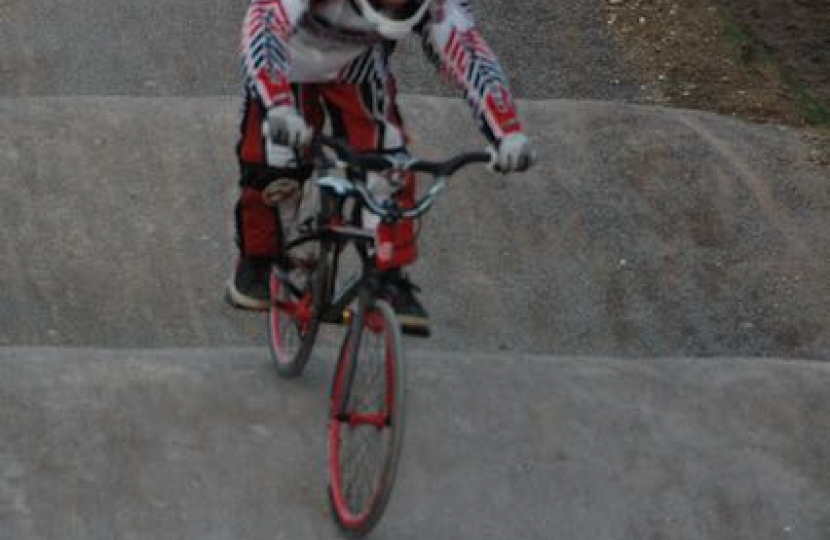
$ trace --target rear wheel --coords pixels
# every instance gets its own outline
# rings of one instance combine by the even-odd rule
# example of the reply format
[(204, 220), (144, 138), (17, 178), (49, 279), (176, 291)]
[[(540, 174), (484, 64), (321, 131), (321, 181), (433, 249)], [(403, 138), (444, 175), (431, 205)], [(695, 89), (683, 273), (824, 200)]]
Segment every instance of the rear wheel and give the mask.
[(335, 520), (342, 531), (351, 536), (363, 536), (375, 526), (382, 515), (388, 501), (395, 479), (403, 434), (404, 382), (401, 335), (397, 318), (388, 303), (382, 300), (376, 300), (368, 307), (359, 306), (352, 320), (342, 347), (332, 386), (328, 433), (329, 455), (329, 498)]
[(327, 257), (321, 256), (298, 261), (295, 268), (289, 271), (273, 267), (270, 278), (271, 296), (272, 300), (268, 316), (268, 339), (272, 358), (280, 375), (287, 378), (293, 378), (301, 375), (310, 357), (320, 325), (319, 314), (315, 306), (321, 305), (319, 296), (323, 294), (323, 289), (320, 284), (326, 282), (329, 270)]

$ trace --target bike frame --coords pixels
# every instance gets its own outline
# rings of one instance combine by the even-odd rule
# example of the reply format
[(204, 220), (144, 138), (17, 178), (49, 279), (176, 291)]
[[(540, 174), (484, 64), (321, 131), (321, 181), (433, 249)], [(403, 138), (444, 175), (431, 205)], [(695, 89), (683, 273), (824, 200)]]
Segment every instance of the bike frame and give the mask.
[[(426, 212), (444, 187), (447, 178), (466, 164), (492, 161), (492, 152), (485, 152), (461, 154), (449, 161), (441, 163), (412, 160), (407, 157), (381, 156), (377, 155), (357, 156), (346, 146), (334, 139), (319, 137), (316, 144), (318, 177), (313, 180), (320, 195), (320, 209), (314, 223), (316, 228), (311, 233), (303, 234), (286, 244), (285, 251), (289, 253), (298, 247), (311, 242), (321, 243), (318, 264), (328, 265), (331, 255), (331, 268), (325, 268), (325, 290), (317, 300), (320, 305), (311, 306), (308, 300), (295, 311), (294, 315), (301, 325), (308, 325), (314, 316), (322, 323), (350, 323), (352, 328), (362, 328), (366, 317), (370, 317), (370, 327), (378, 324), (371, 319), (374, 315), (367, 309), (379, 294), (383, 285), (384, 275), (368, 248), (376, 243), (375, 231), (360, 227), (358, 217), (364, 207), (387, 222), (394, 222), (403, 218), (417, 218)], [(436, 181), (426, 195), (413, 208), (401, 209), (394, 200), (383, 202), (377, 201), (365, 187), (368, 170), (407, 170), (432, 174)], [(350, 243), (354, 245), (361, 261), (361, 268), (354, 278), (338, 289), (336, 283), (342, 253)], [(325, 159), (320, 152), (320, 145), (327, 145), (336, 150), (346, 165), (358, 165), (358, 178), (354, 184), (346, 178), (328, 175), (330, 168), (338, 163)], [(349, 364), (341, 401), (338, 405), (336, 416), (342, 420), (347, 407), (356, 366)], [(363, 332), (356, 332), (356, 336), (347, 337), (345, 346), (350, 347), (348, 358), (355, 358)], [(344, 219), (344, 210), (349, 199), (354, 201), (349, 218)], [(354, 314), (347, 309), (356, 299), (359, 304)], [(301, 291), (293, 290), (300, 297)], [(353, 314), (357, 320), (351, 320)]]
[[(343, 323), (345, 310), (357, 297), (360, 290), (368, 284), (375, 284), (371, 289), (378, 290), (381, 271), (376, 267), (372, 258), (368, 253), (367, 244), (374, 244), (374, 232), (352, 225), (337, 224), (336, 220), (323, 224), (320, 230), (301, 236), (286, 244), (287, 252), (310, 242), (322, 242), (323, 258), (333, 252), (332, 264), (328, 274), (331, 280), (323, 297), (324, 303), (319, 310), (321, 322), (335, 324)], [(338, 275), (340, 255), (350, 244), (354, 245), (361, 261), (361, 270), (348, 282), (337, 290), (334, 278)]]
[[(331, 267), (326, 270), (326, 289), (322, 297), (322, 305), (317, 306), (317, 316), (322, 323), (335, 324), (350, 323), (353, 313), (347, 309), (356, 299), (364, 306), (370, 305), (371, 299), (377, 295), (381, 288), (383, 272), (377, 268), (374, 259), (369, 253), (369, 247), (375, 243), (375, 236), (373, 231), (358, 226), (356, 217), (360, 209), (359, 201), (355, 201), (351, 219), (344, 221), (343, 210), (349, 197), (331, 193), (323, 186), (318, 185), (323, 209), (318, 219), (319, 229), (308, 234), (302, 235), (286, 244), (286, 252), (312, 242), (321, 242), (321, 260), (326, 262), (331, 254)], [(338, 289), (335, 282), (340, 270), (340, 256), (349, 245), (353, 245), (360, 259), (360, 270)], [(348, 400), (357, 366), (349, 365), (346, 377), (345, 389), (338, 407), (337, 417), (342, 420), (346, 420), (344, 413), (348, 408)], [(347, 346), (352, 347), (352, 354), (360, 347), (361, 332), (355, 338), (349, 339)], [(370, 315), (359, 309), (357, 317), (362, 318)], [(362, 325), (364, 321), (358, 320), (355, 324)], [(306, 317), (314, 316), (309, 311)]]

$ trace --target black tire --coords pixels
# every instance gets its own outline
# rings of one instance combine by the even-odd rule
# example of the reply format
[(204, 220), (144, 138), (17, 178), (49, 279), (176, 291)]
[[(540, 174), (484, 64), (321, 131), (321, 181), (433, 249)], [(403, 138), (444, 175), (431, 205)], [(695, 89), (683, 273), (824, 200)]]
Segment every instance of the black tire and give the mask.
[(320, 256), (290, 271), (287, 275), (280, 276), (280, 271), (275, 266), (271, 274), (271, 296), (272, 300), (267, 320), (269, 349), (278, 373), (285, 378), (295, 378), (301, 375), (311, 355), (320, 326), (319, 309), (330, 272), (329, 259), (324, 250), (320, 250)]
[[(385, 510), (396, 476), (404, 429), (404, 380), (401, 333), (396, 315), (387, 301), (375, 300), (368, 309), (359, 304), (343, 343), (332, 386), (328, 433), (329, 451), (329, 500), (335, 522), (344, 534), (351, 537), (362, 537), (374, 528)], [(341, 399), (348, 392), (346, 414), (339, 414)]]

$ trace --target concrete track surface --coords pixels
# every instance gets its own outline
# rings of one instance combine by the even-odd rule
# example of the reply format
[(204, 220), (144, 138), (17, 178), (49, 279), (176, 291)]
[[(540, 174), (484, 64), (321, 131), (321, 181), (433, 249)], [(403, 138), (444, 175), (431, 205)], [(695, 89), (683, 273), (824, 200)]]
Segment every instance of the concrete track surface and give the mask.
[[(407, 431), (399, 480), (386, 516), (373, 536), (378, 539), (444, 538), (478, 540), (513, 538), (741, 540), (774, 539), (825, 540), (830, 522), (827, 441), (830, 436), (830, 364), (774, 360), (641, 360), (411, 352), (408, 356)], [(331, 354), (321, 356), (300, 381), (279, 380), (262, 349), (117, 350), (0, 348), (0, 465), (0, 538), (41, 540), (180, 539), (224, 540), (323, 539), (340, 537), (326, 514), (324, 421)]]
[[(408, 430), (400, 484), (376, 538), (393, 538), (824, 539), (830, 525), (828, 364), (798, 360), (828, 358), (828, 276), (827, 178), (809, 164), (807, 147), (788, 129), (755, 126), (704, 114), (592, 102), (522, 102), (545, 160), (531, 175), (506, 179), (478, 170), (461, 175), (424, 225), (422, 262), (415, 270), (432, 311), (437, 336), (428, 342), (409, 341)], [(234, 194), (232, 148), (238, 102), (233, 98), (13, 98), (0, 100), (3, 245), (0, 274), (0, 369), (0, 539), (334, 538), (325, 505), (324, 406), (336, 329), (327, 331), (308, 378), (293, 383), (278, 380), (267, 361), (261, 319), (224, 307), (220, 297), (232, 250), (230, 215)], [(464, 105), (445, 99), (410, 97), (403, 101), (419, 152), (435, 157), (480, 145), (471, 123), (446, 124), (435, 119), (465, 117)]]
[[(475, 168), (459, 176), (422, 225), (422, 262), (412, 270), (433, 315), (436, 331), (428, 346), (444, 350), (521, 351), (537, 353), (615, 356), (767, 356), (818, 359), (830, 358), (830, 226), (830, 193), (827, 176), (808, 161), (809, 150), (796, 133), (776, 127), (760, 127), (705, 114), (594, 102), (541, 101), (521, 103), (543, 159), (531, 174), (503, 178)], [(138, 348), (259, 344), (263, 333), (260, 319), (235, 312), (221, 304), (223, 283), (230, 272), (233, 251), (231, 216), (236, 189), (233, 151), (239, 102), (234, 98), (0, 98), (0, 178), (3, 254), (0, 265), (0, 345), (60, 345)], [(419, 154), (440, 158), (482, 145), (463, 103), (447, 98), (410, 97), (402, 101)]]

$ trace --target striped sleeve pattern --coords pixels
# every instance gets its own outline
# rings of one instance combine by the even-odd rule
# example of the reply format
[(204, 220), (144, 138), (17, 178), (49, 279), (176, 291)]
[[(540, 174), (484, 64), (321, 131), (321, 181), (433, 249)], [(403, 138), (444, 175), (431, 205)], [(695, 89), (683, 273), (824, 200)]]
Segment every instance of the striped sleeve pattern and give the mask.
[(384, 48), (383, 44), (376, 44), (368, 49), (343, 68), (339, 73), (336, 82), (352, 84), (359, 84), (370, 80), (379, 79), (383, 79), (389, 72), (389, 65), (388, 60), (389, 52)]
[(286, 42), (293, 33), (300, 18), (307, 9), (309, 0), (252, 0), (248, 8), (243, 26), (241, 40), (241, 49), (243, 65), (247, 82), (267, 107), (293, 104), (293, 97), (286, 73), (290, 59), (287, 51)]
[(503, 72), (496, 57), (477, 29), (467, 0), (434, 0), (428, 20), (421, 30), (424, 48), (427, 54), (440, 70), (445, 79), (459, 87), (470, 104), (481, 129), (489, 140), (496, 141), (509, 134), (521, 131), (521, 124)]

